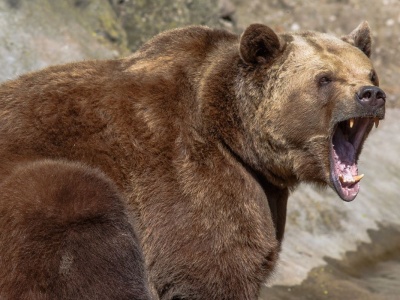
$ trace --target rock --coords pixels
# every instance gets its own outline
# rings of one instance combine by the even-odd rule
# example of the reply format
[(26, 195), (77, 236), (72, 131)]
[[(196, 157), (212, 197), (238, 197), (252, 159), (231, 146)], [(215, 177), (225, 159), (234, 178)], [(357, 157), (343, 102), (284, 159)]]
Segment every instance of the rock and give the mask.
[(122, 28), (114, 11), (107, 0), (92, 1), (88, 0), (61, 1), (43, 0), (26, 1), (12, 0), (0, 2), (0, 58), (2, 66), (0, 70), (0, 81), (12, 78), (19, 74), (41, 68), (49, 65), (87, 59), (95, 59), (116, 57), (127, 53), (126, 35)]
[(0, 81), (12, 78), (19, 74), (38, 69), (53, 64), (57, 64), (87, 59), (94, 59), (115, 58), (136, 50), (141, 45), (159, 32), (178, 27), (194, 24), (226, 28), (234, 30), (235, 26), (233, 21), (234, 7), (229, 0), (207, 0), (203, 1), (181, 0), (146, 1), (142, 0), (71, 0), (63, 1), (41, 0), (28, 1), (14, 0), (2, 0), (0, 4), (0, 59), (2, 66), (0, 73)]
[(156, 34), (162, 31), (175, 28), (193, 24), (202, 25), (207, 25), (213, 27), (219, 27), (223, 26), (219, 21), (219, 9), (217, 0), (206, 0), (202, 1), (186, 0), (167, 0), (153, 1), (139, 0), (131, 1), (111, 0), (112, 4), (121, 20), (127, 34), (129, 48), (133, 51)]

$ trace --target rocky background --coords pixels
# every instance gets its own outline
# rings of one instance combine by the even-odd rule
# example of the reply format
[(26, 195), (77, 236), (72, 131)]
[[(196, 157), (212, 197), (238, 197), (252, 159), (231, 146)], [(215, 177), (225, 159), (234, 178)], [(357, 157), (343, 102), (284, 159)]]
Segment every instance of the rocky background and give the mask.
[(128, 55), (152, 36), (163, 30), (193, 24), (199, 24), (222, 28), (239, 33), (251, 23), (265, 23), (278, 32), (309, 29), (332, 33), (339, 36), (349, 33), (363, 20), (367, 20), (372, 28), (374, 41), (372, 58), (380, 77), (381, 87), (387, 92), (387, 118), (372, 134), (364, 150), (360, 163), (361, 173), (365, 173), (360, 193), (354, 202), (344, 203), (330, 190), (318, 190), (311, 186), (301, 186), (289, 199), (288, 224), (280, 262), (276, 274), (261, 291), (260, 299), (399, 299), (400, 287), (400, 162), (398, 158), (400, 151), (400, 56), (400, 1), (396, 0), (227, 0), (54, 0), (0, 0), (0, 81), (5, 81), (25, 72), (42, 68), (48, 65), (80, 60), (112, 58)]

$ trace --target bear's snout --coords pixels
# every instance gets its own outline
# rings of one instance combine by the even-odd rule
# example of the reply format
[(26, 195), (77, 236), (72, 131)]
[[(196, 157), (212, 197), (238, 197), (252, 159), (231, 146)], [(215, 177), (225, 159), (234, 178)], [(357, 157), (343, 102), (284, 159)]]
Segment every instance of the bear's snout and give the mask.
[(385, 105), (386, 97), (386, 95), (384, 91), (378, 87), (374, 86), (363, 86), (363, 88), (362, 86), (357, 94), (356, 93), (358, 102), (362, 104), (365, 108), (371, 110), (371, 112), (373, 112), (378, 109)]

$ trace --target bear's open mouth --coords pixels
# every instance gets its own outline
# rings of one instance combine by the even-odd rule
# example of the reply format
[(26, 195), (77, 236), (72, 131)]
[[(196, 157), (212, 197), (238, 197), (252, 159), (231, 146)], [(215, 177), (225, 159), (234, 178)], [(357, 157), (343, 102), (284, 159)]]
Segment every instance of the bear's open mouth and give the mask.
[(340, 122), (336, 125), (331, 139), (330, 160), (330, 167), (331, 179), (336, 190), (340, 197), (345, 201), (352, 201), (358, 194), (360, 186), (359, 182), (363, 178), (363, 174), (359, 175), (357, 163), (360, 152), (364, 141), (369, 132), (372, 128), (374, 123), (377, 128), (379, 122), (379, 118), (374, 117), (363, 117), (361, 118), (353, 118)]

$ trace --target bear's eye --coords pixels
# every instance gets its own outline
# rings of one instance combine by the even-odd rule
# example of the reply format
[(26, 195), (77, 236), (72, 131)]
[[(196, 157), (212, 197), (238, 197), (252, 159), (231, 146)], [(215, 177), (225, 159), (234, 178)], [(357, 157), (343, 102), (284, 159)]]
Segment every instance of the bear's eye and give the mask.
[(332, 81), (330, 77), (326, 76), (321, 76), (323, 77), (320, 77), (318, 82), (320, 86), (324, 86), (328, 84)]
[(374, 70), (371, 70), (370, 75), (370, 79), (373, 84), (377, 86), (379, 85), (379, 81), (376, 73)]

